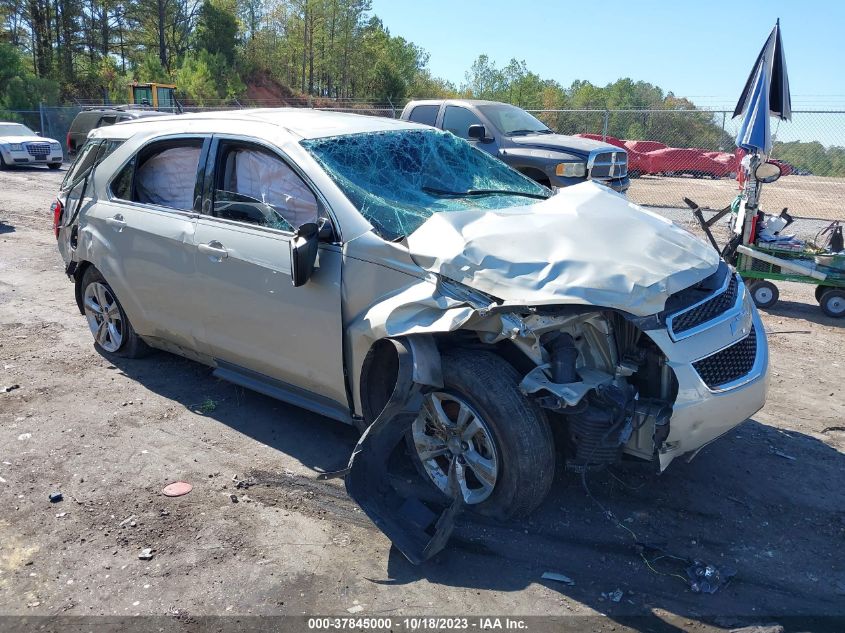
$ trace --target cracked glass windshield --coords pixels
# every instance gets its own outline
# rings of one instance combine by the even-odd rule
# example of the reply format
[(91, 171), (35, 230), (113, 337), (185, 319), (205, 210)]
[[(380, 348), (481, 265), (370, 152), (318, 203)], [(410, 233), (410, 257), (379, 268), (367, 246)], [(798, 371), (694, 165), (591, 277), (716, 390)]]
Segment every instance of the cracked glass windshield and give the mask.
[(432, 130), (397, 130), (304, 140), (302, 144), (317, 160), (348, 198), (384, 239), (395, 240), (410, 234), (435, 212), (451, 212), (472, 209), (499, 209), (530, 204), (551, 195), (551, 191), (508, 167), (496, 159), (449, 133)]

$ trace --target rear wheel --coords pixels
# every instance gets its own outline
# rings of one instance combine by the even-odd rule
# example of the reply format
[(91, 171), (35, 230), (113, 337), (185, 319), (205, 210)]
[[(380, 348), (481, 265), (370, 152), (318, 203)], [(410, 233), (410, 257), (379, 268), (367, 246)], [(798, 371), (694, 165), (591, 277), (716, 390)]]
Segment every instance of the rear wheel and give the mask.
[(835, 288), (828, 289), (821, 295), (820, 302), (820, 306), (823, 312), (828, 316), (834, 318), (841, 318), (845, 317), (845, 290)]
[(772, 307), (777, 303), (779, 296), (779, 292), (776, 286), (771, 282), (764, 280), (757, 280), (752, 285), (750, 289), (752, 299), (757, 307), (764, 309)]
[(143, 356), (150, 350), (135, 332), (115, 294), (98, 270), (91, 266), (85, 270), (82, 282), (83, 309), (95, 342), (95, 346), (107, 353), (129, 358), (137, 358)]
[(3, 170), (7, 168), (7, 165), (1, 154), (0, 155), (0, 170)]
[(817, 302), (821, 304), (821, 298), (825, 291), (827, 291), (831, 287), (822, 285), (817, 285), (815, 289), (815, 297)]
[(58, 169), (61, 167), (61, 163), (51, 163), (47, 165), (49, 169), (54, 170)]
[(419, 472), (442, 493), (448, 494), (448, 472), (453, 461), (464, 502), (477, 512), (503, 519), (528, 514), (540, 504), (550, 489), (555, 471), (555, 458), (552, 434), (544, 413), (519, 391), (520, 376), (510, 364), (491, 352), (456, 350), (442, 356), (444, 389), (427, 395), (423, 407), (408, 436), (412, 458)]

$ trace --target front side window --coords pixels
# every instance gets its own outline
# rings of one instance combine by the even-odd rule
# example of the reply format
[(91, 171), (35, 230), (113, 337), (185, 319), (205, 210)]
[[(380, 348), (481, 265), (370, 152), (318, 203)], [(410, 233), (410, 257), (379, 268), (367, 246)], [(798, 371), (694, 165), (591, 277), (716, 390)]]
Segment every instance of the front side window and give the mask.
[(320, 209), (316, 197), (307, 185), (289, 165), (278, 156), (266, 149), (247, 144), (235, 143), (222, 143), (216, 164), (213, 212), (214, 216), (288, 231), (292, 231), (307, 222), (316, 222)]
[(549, 190), (465, 141), (447, 133), (432, 129), (419, 129), (364, 133), (305, 140), (301, 142), (351, 202), (370, 223), (383, 239), (394, 240), (410, 234), (436, 212), (454, 212), (479, 209), (501, 209), (526, 205), (551, 196)]
[(448, 106), (444, 112), (443, 125), (443, 129), (452, 133), (455, 135), (465, 139), (469, 139), (468, 130), (471, 125), (481, 124), (480, 120), (476, 115), (466, 108), (454, 106)]

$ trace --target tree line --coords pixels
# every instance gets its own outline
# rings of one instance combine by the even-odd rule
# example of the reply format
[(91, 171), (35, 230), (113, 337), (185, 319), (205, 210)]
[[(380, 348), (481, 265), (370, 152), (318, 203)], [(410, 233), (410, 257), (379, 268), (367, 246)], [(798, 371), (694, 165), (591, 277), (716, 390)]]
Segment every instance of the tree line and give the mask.
[[(500, 68), (486, 55), (478, 55), (459, 85), (431, 75), (426, 50), (393, 33), (372, 11), (370, 0), (0, 0), (0, 111), (35, 109), (39, 103), (55, 104), (89, 100), (123, 103), (129, 98), (127, 84), (134, 80), (177, 83), (179, 96), (200, 108), (229, 100), (281, 94), (290, 101), (309, 99), (318, 106), (332, 102), (365, 101), (400, 107), (410, 98), (462, 96), (503, 101), (526, 108), (551, 111), (539, 115), (551, 128), (564, 133), (603, 133), (621, 138), (658, 140), (670, 146), (733, 150), (733, 139), (719, 118), (655, 85), (626, 78), (601, 87), (580, 79), (566, 86), (530, 71), (525, 62), (514, 59)], [(781, 144), (782, 158), (820, 175), (845, 175), (842, 148), (826, 148), (818, 143)], [(607, 126), (602, 113), (570, 112), (566, 110), (609, 110)]]

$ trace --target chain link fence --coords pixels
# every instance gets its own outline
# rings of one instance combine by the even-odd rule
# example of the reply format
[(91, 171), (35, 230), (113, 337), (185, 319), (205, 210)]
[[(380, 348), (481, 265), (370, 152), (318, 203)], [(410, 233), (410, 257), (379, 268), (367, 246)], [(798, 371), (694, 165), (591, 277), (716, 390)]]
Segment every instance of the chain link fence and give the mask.
[[(732, 111), (671, 110), (626, 110), (595, 112), (565, 110), (534, 110), (533, 114), (559, 133), (581, 135), (625, 148), (628, 152), (631, 183), (628, 196), (639, 204), (662, 207), (684, 207), (683, 198), (688, 197), (702, 206), (719, 209), (730, 204), (738, 193), (737, 173), (742, 154), (733, 144), (742, 119), (732, 119)], [(845, 111), (797, 111), (790, 122), (771, 122), (774, 144), (771, 159), (780, 163), (783, 175), (780, 180), (765, 187), (763, 205), (768, 211), (777, 213), (787, 207), (794, 216), (830, 220), (845, 217), (841, 203), (845, 196)]]
[[(702, 206), (717, 209), (730, 204), (738, 193), (736, 175), (740, 154), (733, 145), (741, 119), (733, 119), (729, 110), (530, 110), (534, 114), (558, 133), (585, 136), (625, 148), (628, 152), (631, 183), (628, 195), (632, 201), (648, 206), (684, 208), (683, 198), (688, 197)], [(796, 111), (791, 122), (771, 122), (775, 142), (771, 158), (781, 162), (783, 178), (765, 187), (763, 206), (767, 211), (776, 213), (787, 207), (793, 216), (826, 220), (844, 218), (842, 202), (845, 198), (845, 111)], [(85, 107), (96, 106), (91, 104), (3, 113), (64, 144), (71, 121)], [(333, 101), (304, 98), (284, 103), (288, 105), (396, 118), (402, 110), (401, 104), (360, 101)], [(247, 101), (241, 100), (199, 104), (185, 103), (185, 111), (197, 111), (279, 106), (279, 101)]]

